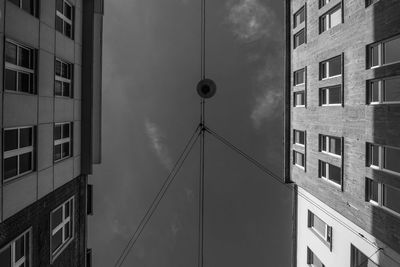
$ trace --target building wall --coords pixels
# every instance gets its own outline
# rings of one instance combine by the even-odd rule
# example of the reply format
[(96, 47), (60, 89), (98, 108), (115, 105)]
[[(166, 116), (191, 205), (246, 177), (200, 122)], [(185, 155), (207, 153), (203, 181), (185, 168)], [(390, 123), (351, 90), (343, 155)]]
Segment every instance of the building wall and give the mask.
[[(366, 142), (370, 142), (400, 147), (400, 105), (366, 105), (366, 84), (369, 79), (400, 74), (400, 63), (393, 64), (375, 69), (367, 69), (366, 45), (400, 34), (400, 2), (396, 0), (380, 1), (366, 8), (364, 0), (332, 0), (320, 10), (317, 0), (291, 0), (291, 15), (303, 6), (307, 6), (305, 26), (307, 34), (306, 43), (293, 50), (293, 35), (295, 31), (292, 26), (291, 83), (291, 135), (294, 129), (306, 131), (306, 147), (302, 148), (292, 144), (290, 148), (306, 154), (306, 164), (304, 170), (292, 165), (291, 170), (291, 179), (296, 183), (359, 227), (400, 253), (400, 217), (388, 212), (365, 201), (365, 181), (366, 177), (400, 188), (400, 176), (379, 170), (374, 170), (366, 166)], [(344, 88), (343, 106), (319, 107), (319, 88), (339, 84)], [(344, 138), (342, 158), (336, 158), (319, 152), (319, 134), (326, 134)], [(319, 76), (319, 62), (343, 54), (343, 76), (320, 81)], [(339, 3), (343, 3), (343, 23), (319, 35), (319, 17)], [(322, 160), (342, 168), (343, 178), (342, 187), (338, 187), (319, 177), (318, 160)], [(293, 72), (307, 66), (306, 85), (295, 88), (293, 84)], [(306, 107), (293, 107), (293, 92), (297, 90), (306, 90)], [(293, 134), (288, 141), (293, 143)], [(298, 232), (302, 230), (299, 224)], [(299, 216), (303, 216), (299, 210)]]
[[(380, 266), (389, 267), (395, 267), (400, 266), (400, 254), (389, 248), (382, 242), (356, 225), (340, 214), (300, 187), (298, 187), (299, 196), (298, 197), (298, 215), (297, 220), (298, 224), (297, 239), (297, 267), (306, 267), (310, 266), (307, 262), (307, 248), (310, 248), (325, 266), (351, 266), (351, 245), (353, 245), (365, 255), (369, 258), (372, 254), (371, 260)], [(332, 227), (332, 252), (321, 240), (308, 226), (308, 211), (310, 211)], [(338, 220), (336, 220), (325, 212), (333, 215)], [(380, 247), (384, 247), (384, 250), (377, 252)]]
[[(0, 224), (0, 249), (19, 235), (31, 227), (31, 236), (32, 240), (31, 247), (31, 267), (56, 266), (62, 267), (71, 266), (85, 266), (86, 244), (86, 196), (87, 176), (81, 176), (71, 181), (47, 195)], [(51, 212), (67, 200), (73, 196), (75, 197), (74, 228), (74, 237), (72, 241), (52, 263), (50, 256), (50, 241), (51, 237), (50, 228), (50, 216)]]
[[(1, 0), (0, 5), (0, 10), (2, 17), (0, 32), (2, 39), (10, 39), (37, 50), (38, 59), (37, 68), (37, 94), (33, 95), (3, 90), (3, 83), (0, 83), (2, 120), (2, 128), (22, 126), (37, 126), (37, 147), (36, 156), (37, 166), (34, 172), (11, 181), (2, 183), (0, 193), (1, 205), (0, 209), (1, 221), (5, 220), (27, 206), (42, 198), (73, 179), (81, 173), (81, 106), (82, 38), (82, 0), (68, 0), (75, 8), (74, 41), (55, 30), (55, 0), (39, 0), (39, 16), (35, 17), (6, 0)], [(53, 123), (73, 121), (73, 156), (57, 163), (53, 163)], [(63, 59), (73, 64), (73, 98), (54, 96), (54, 68), (55, 57)], [(3, 62), (4, 41), (0, 42), (1, 60)], [(2, 63), (0, 72), (2, 75), (4, 66)]]

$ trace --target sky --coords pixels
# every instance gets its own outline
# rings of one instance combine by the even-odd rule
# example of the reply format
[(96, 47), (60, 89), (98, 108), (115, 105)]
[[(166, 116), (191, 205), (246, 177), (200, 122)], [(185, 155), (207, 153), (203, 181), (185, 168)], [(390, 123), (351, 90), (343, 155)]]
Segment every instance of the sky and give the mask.
[[(199, 122), (200, 100), (195, 88), (200, 78), (200, 0), (105, 0), (103, 61), (102, 164), (95, 167), (90, 181), (94, 186), (94, 216), (89, 217), (89, 245), (93, 250), (93, 266), (102, 267), (113, 266), (168, 174)], [(206, 125), (278, 174), (282, 174), (282, 131), (283, 54), (284, 50), (283, 1), (265, 0), (221, 0), (206, 2), (206, 76), (217, 83), (217, 94), (206, 103)], [(206, 134), (205, 147), (205, 200), (204, 267), (264, 266), (283, 267), (290, 265), (292, 196), (289, 191), (211, 136)], [(151, 267), (180, 267), (197, 266), (199, 147), (197, 143), (154, 215), (126, 259), (124, 266)]]

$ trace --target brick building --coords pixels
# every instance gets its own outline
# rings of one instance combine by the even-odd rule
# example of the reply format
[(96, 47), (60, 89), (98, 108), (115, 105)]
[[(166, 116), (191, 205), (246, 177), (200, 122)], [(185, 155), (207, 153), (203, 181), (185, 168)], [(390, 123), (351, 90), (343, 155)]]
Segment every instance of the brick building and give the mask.
[(285, 122), (286, 182), (295, 184), (296, 191), (294, 266), (400, 266), (400, 15), (400, 0), (286, 0), (286, 79), (285, 94), (286, 116)]
[(90, 251), (87, 247), (87, 216), (92, 210), (91, 202), (92, 186), (88, 184), (88, 176), (92, 171), (92, 164), (100, 163), (100, 150), (102, 39), (103, 0), (0, 0), (0, 60), (2, 61), (0, 74), (1, 84), (1, 111), (0, 122), (2, 126), (1, 158), (0, 162), (2, 178), (0, 185), (0, 267), (61, 266), (90, 266)]

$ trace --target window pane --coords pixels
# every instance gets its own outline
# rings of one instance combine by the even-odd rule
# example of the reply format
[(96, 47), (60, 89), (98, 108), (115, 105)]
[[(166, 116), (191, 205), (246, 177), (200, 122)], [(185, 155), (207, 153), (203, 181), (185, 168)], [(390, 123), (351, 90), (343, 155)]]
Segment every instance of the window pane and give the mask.
[(342, 12), (341, 7), (339, 8), (332, 13), (331, 14), (330, 19), (331, 17), (331, 27), (333, 27), (339, 24), (341, 24), (342, 20)]
[(65, 238), (66, 240), (70, 238), (71, 236), (71, 225), (69, 221), (68, 224), (67, 222), (64, 228), (65, 233), (63, 234), (65, 234)]
[(63, 33), (63, 21), (60, 17), (56, 16), (56, 30), (62, 33)]
[(330, 60), (329, 63), (329, 74), (330, 78), (332, 76), (340, 75), (341, 73), (341, 58), (340, 56)]
[(32, 170), (32, 152), (28, 152), (30, 153), (26, 153), (19, 156), (20, 163), (19, 164), (19, 173), (21, 174), (26, 172)]
[(378, 183), (377, 183), (372, 180), (368, 180), (369, 188), (369, 200), (371, 200), (377, 202), (378, 202)]
[(379, 81), (375, 81), (370, 83), (370, 102), (379, 102)]
[(335, 87), (329, 88), (329, 104), (340, 104), (341, 102), (341, 87), (339, 86), (340, 87)]
[(69, 64), (63, 63), (62, 64), (62, 74), (61, 76), (65, 78), (69, 79)]
[(65, 82), (63, 84), (63, 96), (68, 97), (70, 96), (70, 84)]
[(304, 105), (304, 93), (295, 93), (295, 105)]
[(385, 80), (384, 100), (386, 102), (396, 101), (400, 101), (400, 78), (396, 78), (392, 79), (389, 79)]
[(321, 173), (321, 177), (326, 177), (326, 166), (327, 166), (325, 162), (320, 161), (320, 167)]
[(387, 42), (384, 44), (385, 56), (385, 61), (386, 65), (388, 63), (400, 61), (400, 38), (398, 38)]
[(295, 162), (296, 164), (304, 167), (304, 155), (302, 153), (296, 152), (295, 153)]
[(322, 79), (326, 78), (328, 74), (327, 73), (327, 62), (323, 62), (322, 64), (321, 62), (321, 66), (320, 70), (321, 74), (321, 79)]
[(63, 229), (60, 229), (59, 231), (55, 233), (52, 237), (52, 252), (56, 251), (56, 249), (60, 247), (62, 243), (62, 233)]
[(385, 191), (385, 199), (384, 206), (388, 207), (390, 209), (398, 213), (400, 213), (400, 190), (398, 190), (392, 187), (384, 185)]
[(56, 59), (55, 66), (55, 72), (57, 76), (61, 76), (61, 62), (57, 60)]
[(63, 143), (62, 146), (62, 158), (68, 157), (70, 154), (70, 144), (68, 141), (67, 143)]
[(24, 129), (20, 129), (20, 145), (19, 147), (21, 148), (29, 146), (32, 146), (32, 128), (22, 128)]
[(65, 216), (64, 217), (65, 219), (69, 217), (70, 211), (70, 202), (67, 202), (65, 205)]
[(379, 50), (380, 46), (378, 45), (371, 47), (371, 61), (370, 59), (371, 63), (370, 62), (371, 66), (371, 67), (376, 66), (378, 66), (380, 64), (379, 61)]
[(329, 179), (339, 184), (341, 184), (341, 169), (338, 167), (333, 165), (329, 165)]
[(22, 237), (16, 240), (15, 245), (15, 262), (16, 262), (20, 259), (25, 255), (25, 239), (23, 235)]
[(61, 145), (58, 145), (54, 146), (54, 160), (58, 160), (61, 159)]
[(19, 60), (18, 65), (25, 68), (31, 68), (30, 61), (30, 50), (23, 48), (19, 47)]
[(70, 5), (69, 7), (69, 5), (65, 3), (64, 9), (65, 7), (64, 13), (65, 17), (66, 17), (71, 20), (72, 20), (72, 9)]
[(13, 156), (15, 157), (7, 158), (4, 161), (4, 179), (7, 179), (13, 177), (17, 175), (17, 165), (18, 160), (17, 156)]
[(29, 93), (30, 91), (30, 75), (28, 73), (24, 73), (20, 72), (18, 74), (18, 91)]
[(368, 267), (368, 257), (365, 255), (355, 247), (352, 244), (351, 249), (351, 267)]
[(370, 161), (370, 165), (379, 166), (379, 146), (373, 145), (371, 143), (370, 148), (370, 154), (371, 158)]
[(300, 32), (295, 35), (295, 47), (299, 46), (300, 45), (305, 43), (305, 34), (304, 30), (301, 30)]
[(25, 233), (25, 254), (27, 257), (25, 259), (25, 265), (26, 267), (30, 267), (31, 266), (29, 261), (30, 259), (29, 260), (30, 250), (30, 236), (29, 231), (26, 235)]
[(384, 167), (385, 169), (400, 173), (400, 149), (396, 149), (385, 147), (384, 150)]
[(5, 90), (9, 90), (16, 91), (17, 81), (16, 83), (17, 76), (17, 72), (12, 70), (6, 69), (5, 72)]
[(325, 222), (323, 221), (317, 216), (313, 214), (313, 227), (318, 233), (324, 237), (325, 237), (326, 226), (327, 226)]
[(65, 138), (66, 138), (70, 137), (70, 124), (63, 124), (62, 130), (63, 128), (63, 133), (62, 137)]
[(65, 1), (61, 0), (56, 0), (56, 10), (62, 13), (63, 13), (63, 2)]
[(5, 130), (4, 133), (4, 151), (8, 151), (13, 150), (18, 148), (18, 129), (15, 129), (11, 130)]
[(35, 13), (33, 11), (33, 9), (32, 0), (22, 0), (22, 9), (23, 9), (31, 14)]
[(305, 71), (303, 68), (302, 70), (296, 71), (294, 76), (295, 80), (295, 85), (302, 84), (305, 82)]
[(52, 219), (52, 230), (54, 230), (57, 226), (61, 224), (63, 219), (62, 216), (62, 207), (59, 208), (53, 212), (52, 211), (51, 217), (52, 215), (51, 221)]
[(58, 81), (55, 81), (55, 95), (60, 96), (62, 96), (62, 82)]
[(341, 155), (341, 139), (337, 138), (330, 137), (330, 148), (329, 152), (339, 155)]
[(17, 46), (11, 43), (7, 42), (5, 42), (5, 48), (6, 58), (6, 62), (8, 62), (16, 65), (17, 63)]
[(8, 246), (6, 249), (1, 252), (0, 253), (0, 266), (9, 267), (11, 267), (11, 246)]
[(56, 140), (61, 139), (61, 125), (56, 125), (54, 128), (54, 139)]
[(328, 104), (327, 101), (327, 94), (328, 90), (326, 89), (322, 89), (321, 92), (321, 104), (324, 105)]

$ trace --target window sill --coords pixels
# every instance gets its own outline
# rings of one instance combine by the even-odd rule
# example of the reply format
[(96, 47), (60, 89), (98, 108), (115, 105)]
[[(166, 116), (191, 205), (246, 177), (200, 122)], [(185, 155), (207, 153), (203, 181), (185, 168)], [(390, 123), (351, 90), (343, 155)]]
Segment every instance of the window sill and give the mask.
[(295, 162), (294, 166), (295, 166), (304, 171), (305, 171), (305, 167), (297, 164)]
[(340, 103), (337, 103), (333, 104), (322, 104), (321, 107), (340, 107), (343, 105)]
[(54, 93), (54, 97), (56, 98), (63, 99), (73, 99), (73, 97), (71, 96), (65, 96), (55, 95)]
[(383, 206), (378, 203), (374, 201), (370, 200), (369, 203), (371, 203), (371, 205), (379, 208), (391, 214), (392, 215), (398, 217), (396, 218), (400, 218), (400, 214), (395, 211), (394, 211), (390, 209), (385, 206)]
[(322, 150), (321, 153), (334, 157), (340, 159), (343, 157), (340, 155), (325, 151)]
[(306, 106), (304, 105), (297, 105), (293, 107), (297, 108), (296, 107), (304, 108)]
[(12, 183), (22, 179), (29, 175), (30, 174), (34, 173), (36, 171), (32, 170), (29, 170), (31, 171), (28, 171), (17, 176), (5, 179), (3, 179), (3, 185), (5, 185), (12, 184)]
[(390, 170), (382, 168), (378, 167), (380, 166), (371, 165), (367, 167), (370, 167), (372, 169), (385, 172), (386, 173), (398, 176), (400, 176), (400, 173), (398, 172), (397, 172)]
[(325, 237), (324, 237), (312, 227), (309, 227), (310, 231), (314, 233), (317, 237), (319, 239), (331, 250), (329, 251), (332, 251), (332, 247), (331, 243), (326, 240)]
[(342, 189), (342, 185), (335, 182), (329, 179), (324, 177), (320, 177), (321, 179), (330, 184), (336, 187), (341, 190)]
[(54, 160), (54, 164), (57, 164), (67, 160), (68, 159), (72, 158), (71, 154), (70, 156), (66, 157), (56, 160)]
[(400, 101), (393, 101), (391, 102), (371, 102), (368, 104), (372, 106), (387, 105), (400, 105)]
[(379, 65), (373, 66), (371, 66), (367, 69), (372, 69), (370, 70), (377, 69), (383, 67), (390, 66), (395, 64), (399, 64), (400, 62), (400, 61), (394, 61), (396, 62), (387, 63)]
[(343, 74), (338, 74), (340, 75), (330, 76), (325, 78), (321, 78), (320, 81), (324, 81), (335, 78), (343, 76), (341, 75)]
[(9, 90), (6, 89), (3, 91), (7, 94), (23, 95), (30, 96), (37, 96), (37, 94), (35, 93), (30, 93), (19, 91)]
[[(71, 243), (75, 239), (74, 236), (70, 239), (59, 248), (53, 253), (51, 255), (51, 264), (55, 263), (54, 262), (57, 258)], [(51, 239), (51, 236), (50, 237)]]

